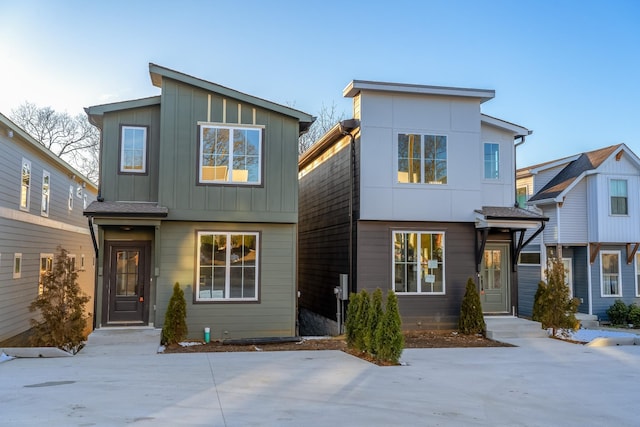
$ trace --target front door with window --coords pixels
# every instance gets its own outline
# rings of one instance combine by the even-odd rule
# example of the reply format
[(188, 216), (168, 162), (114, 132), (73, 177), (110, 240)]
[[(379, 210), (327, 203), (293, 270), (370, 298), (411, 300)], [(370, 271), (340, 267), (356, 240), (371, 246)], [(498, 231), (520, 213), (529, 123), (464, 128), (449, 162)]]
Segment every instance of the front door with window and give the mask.
[(510, 288), (509, 249), (509, 244), (497, 243), (487, 243), (484, 252), (480, 272), (481, 302), (484, 313), (509, 313)]
[(103, 322), (107, 324), (148, 324), (148, 303), (150, 276), (150, 243), (145, 241), (129, 242), (114, 242), (105, 243), (105, 252), (108, 256), (105, 260), (105, 271), (107, 271), (105, 286), (105, 294), (103, 312)]

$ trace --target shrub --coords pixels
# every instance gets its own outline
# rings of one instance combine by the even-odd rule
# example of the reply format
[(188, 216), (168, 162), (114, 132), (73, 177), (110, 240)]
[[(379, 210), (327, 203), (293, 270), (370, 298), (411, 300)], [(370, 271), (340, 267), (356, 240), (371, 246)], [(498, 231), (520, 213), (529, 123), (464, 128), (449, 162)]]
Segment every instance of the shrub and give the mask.
[(368, 327), (367, 322), (369, 314), (369, 309), (371, 301), (369, 293), (364, 289), (360, 291), (360, 297), (358, 309), (356, 313), (355, 320), (356, 326), (355, 331), (356, 331), (354, 339), (354, 348), (359, 351), (367, 351), (366, 341), (366, 337), (368, 334)]
[(465, 294), (462, 301), (458, 326), (460, 332), (467, 335), (476, 334), (484, 334), (486, 327), (482, 311), (480, 298), (475, 284), (472, 278), (469, 278), (467, 282)]
[(345, 322), (345, 335), (347, 346), (352, 349), (355, 345), (356, 338), (358, 325), (357, 324), (357, 312), (361, 309), (359, 308), (361, 299), (359, 293), (350, 293)]
[(164, 321), (162, 332), (162, 344), (177, 344), (186, 338), (188, 333), (188, 328), (186, 322), (186, 303), (183, 290), (180, 287), (178, 282), (175, 282), (173, 289), (173, 293), (169, 301)]
[(40, 319), (31, 319), (33, 330), (31, 344), (37, 346), (53, 346), (75, 354), (81, 349), (86, 337), (85, 332), (90, 315), (84, 313), (84, 307), (90, 298), (82, 292), (77, 281), (77, 272), (72, 269), (73, 263), (65, 249), (59, 246), (56, 251), (55, 260), (52, 271), (43, 274), (41, 280), (42, 293), (30, 304), (29, 308), (31, 312), (38, 310), (40, 314)]
[(580, 326), (575, 316), (580, 301), (576, 298), (569, 298), (569, 289), (565, 280), (565, 276), (564, 267), (561, 260), (556, 258), (549, 261), (546, 271), (547, 282), (544, 287), (539, 286), (538, 298), (536, 300), (538, 313), (536, 314), (544, 329), (552, 328), (552, 336), (555, 336), (558, 329), (568, 329), (575, 330)]
[(404, 337), (401, 327), (401, 320), (398, 307), (397, 296), (391, 289), (387, 295), (386, 308), (377, 327), (376, 334), (377, 347), (376, 356), (378, 360), (388, 363), (398, 364), (404, 347)]
[(377, 351), (378, 344), (376, 338), (377, 327), (381, 320), (383, 313), (383, 300), (381, 288), (376, 288), (372, 295), (371, 302), (368, 315), (365, 341), (366, 349), (370, 354), (375, 355)]
[(610, 322), (614, 325), (625, 325), (629, 322), (627, 320), (629, 313), (629, 308), (621, 299), (617, 299), (606, 311), (608, 317)]
[(547, 286), (544, 281), (540, 281), (536, 292), (534, 297), (534, 301), (532, 315), (532, 320), (541, 321), (544, 310), (543, 306), (546, 299)]
[(635, 304), (630, 304), (629, 307), (628, 318), (628, 322), (637, 328), (640, 327), (640, 307)]

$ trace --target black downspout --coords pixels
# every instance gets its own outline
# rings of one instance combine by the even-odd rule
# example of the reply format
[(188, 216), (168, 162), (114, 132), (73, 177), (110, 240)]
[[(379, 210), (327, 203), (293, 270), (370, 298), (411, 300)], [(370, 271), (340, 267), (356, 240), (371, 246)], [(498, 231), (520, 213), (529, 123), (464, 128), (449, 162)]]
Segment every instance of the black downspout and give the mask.
[(93, 218), (89, 216), (88, 219), (88, 224), (94, 248), (96, 261), (95, 262), (94, 287), (94, 299), (93, 303), (94, 307), (93, 312), (93, 320), (92, 322), (94, 331), (96, 328), (96, 320), (97, 306), (98, 284), (98, 273), (97, 275), (98, 267), (98, 262), (99, 248), (97, 242), (93, 225)]

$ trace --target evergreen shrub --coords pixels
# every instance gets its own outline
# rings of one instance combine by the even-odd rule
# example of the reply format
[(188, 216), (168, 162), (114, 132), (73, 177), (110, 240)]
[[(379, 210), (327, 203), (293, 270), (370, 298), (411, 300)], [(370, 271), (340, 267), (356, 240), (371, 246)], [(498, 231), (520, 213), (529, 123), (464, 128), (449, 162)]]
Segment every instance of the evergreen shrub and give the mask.
[(187, 311), (186, 310), (186, 301), (184, 296), (184, 292), (180, 287), (179, 283), (175, 282), (173, 289), (173, 293), (169, 301), (164, 321), (162, 332), (162, 343), (166, 345), (177, 344), (186, 338), (188, 333), (188, 328), (186, 322)]
[(628, 322), (629, 308), (621, 299), (617, 299), (606, 311), (608, 317), (611, 324), (617, 326), (622, 325), (626, 325)]
[(478, 334), (484, 334), (486, 330), (486, 326), (482, 310), (480, 298), (475, 284), (472, 278), (469, 278), (467, 282), (465, 294), (462, 301), (458, 326), (459, 332), (467, 335)]

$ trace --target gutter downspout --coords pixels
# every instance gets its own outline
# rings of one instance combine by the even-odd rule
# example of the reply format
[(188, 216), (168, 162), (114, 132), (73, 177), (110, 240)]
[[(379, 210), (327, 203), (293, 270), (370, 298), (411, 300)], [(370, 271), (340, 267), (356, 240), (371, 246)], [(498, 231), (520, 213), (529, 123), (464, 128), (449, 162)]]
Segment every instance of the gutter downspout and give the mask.
[(96, 320), (97, 306), (98, 284), (98, 261), (99, 249), (96, 238), (94, 228), (93, 219), (90, 215), (88, 218), (88, 225), (94, 248), (95, 254), (96, 264), (95, 268), (94, 277), (94, 292), (93, 303), (94, 307), (93, 312), (93, 318), (92, 322), (94, 331), (96, 328)]
[(515, 138), (519, 137), (520, 141), (514, 144), (514, 195), (515, 201), (514, 205), (518, 207), (525, 208), (523, 207), (518, 205), (517, 194), (517, 159), (517, 147), (525, 143), (526, 141), (526, 136), (524, 135), (519, 135)]

